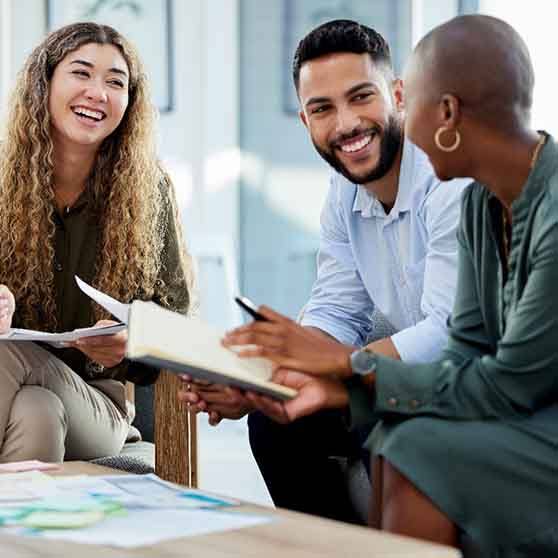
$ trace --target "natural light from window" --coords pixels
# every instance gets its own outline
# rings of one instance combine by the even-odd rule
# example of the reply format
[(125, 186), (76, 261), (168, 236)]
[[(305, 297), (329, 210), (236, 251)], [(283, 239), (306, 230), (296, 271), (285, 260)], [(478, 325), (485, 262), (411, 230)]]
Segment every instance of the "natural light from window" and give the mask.
[(531, 55), (535, 71), (535, 83), (534, 106), (532, 117), (532, 121), (534, 128), (547, 130), (556, 137), (558, 133), (558, 111), (556, 89), (557, 76), (556, 69), (556, 53), (553, 40), (556, 32), (556, 23), (558, 19), (558, 3), (553, 0), (531, 0), (527, 2), (504, 0), (480, 0), (480, 12), (503, 19), (512, 25), (521, 35), (526, 42)]

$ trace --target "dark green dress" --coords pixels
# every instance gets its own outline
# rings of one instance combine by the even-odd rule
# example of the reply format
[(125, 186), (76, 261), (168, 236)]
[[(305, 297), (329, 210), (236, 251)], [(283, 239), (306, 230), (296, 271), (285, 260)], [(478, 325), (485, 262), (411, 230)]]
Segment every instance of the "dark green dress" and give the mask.
[(459, 269), (455, 304), (449, 326), (449, 344), (440, 361), (431, 364), (413, 365), (377, 356), (376, 390), (373, 395), (357, 380), (352, 380), (350, 389), (352, 421), (361, 425), (382, 418), (367, 442), (374, 453), (383, 455), (457, 524), (484, 556), (558, 556), (558, 148), (550, 135), (519, 197), (512, 206), (513, 220), (508, 272), (502, 264), (502, 208), (498, 200), (477, 182), (464, 192), (459, 240)]

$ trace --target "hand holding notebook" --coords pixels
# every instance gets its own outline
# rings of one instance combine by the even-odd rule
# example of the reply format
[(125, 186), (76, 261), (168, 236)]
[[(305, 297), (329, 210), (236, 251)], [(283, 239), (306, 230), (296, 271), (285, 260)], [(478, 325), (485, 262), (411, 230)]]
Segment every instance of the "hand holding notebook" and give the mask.
[(198, 318), (191, 318), (164, 309), (153, 303), (138, 301), (131, 303), (129, 318), (128, 358), (163, 368), (183, 374), (187, 374), (194, 378), (254, 391), (279, 399), (292, 399), (296, 394), (296, 390), (271, 382), (272, 366), (270, 360), (259, 358), (239, 358), (233, 350), (222, 347), (221, 341), (223, 333), (211, 327)]

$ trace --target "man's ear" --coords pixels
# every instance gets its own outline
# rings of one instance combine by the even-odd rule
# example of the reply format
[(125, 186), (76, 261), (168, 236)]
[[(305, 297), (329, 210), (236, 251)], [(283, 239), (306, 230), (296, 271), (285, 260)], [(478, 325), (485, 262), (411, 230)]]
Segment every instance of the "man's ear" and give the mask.
[(391, 85), (392, 93), (395, 104), (395, 108), (401, 113), (404, 109), (404, 103), (403, 82), (401, 79), (397, 78), (392, 81)]
[(308, 124), (305, 113), (301, 110), (300, 112), (299, 110), (299, 116), (302, 122), (306, 128), (308, 128)]

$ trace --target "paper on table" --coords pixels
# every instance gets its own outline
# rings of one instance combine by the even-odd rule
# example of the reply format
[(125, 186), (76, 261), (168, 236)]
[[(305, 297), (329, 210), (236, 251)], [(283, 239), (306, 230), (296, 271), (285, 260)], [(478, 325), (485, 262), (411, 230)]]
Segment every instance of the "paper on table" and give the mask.
[(35, 511), (23, 518), (21, 525), (34, 529), (74, 529), (81, 528), (92, 525), (101, 521), (105, 518), (105, 514), (101, 511), (92, 511), (65, 513), (42, 511)]
[(38, 471), (26, 471), (28, 472), (0, 474), (0, 504), (4, 507), (7, 505), (20, 505), (29, 501), (41, 499), (48, 490), (48, 485), (52, 482), (52, 478)]
[[(262, 515), (251, 515), (239, 513), (231, 513), (209, 510), (173, 509), (159, 509), (156, 514), (151, 510), (133, 510), (123, 517), (113, 516), (93, 526), (77, 530), (57, 531), (33, 531), (32, 536), (49, 539), (65, 540), (85, 544), (108, 545), (119, 547), (130, 548), (155, 544), (167, 540), (249, 527), (274, 521), (273, 517)], [(24, 529), (20, 534), (26, 535)]]
[(0, 472), (20, 472), (38, 470), (36, 471), (51, 470), (55, 470), (60, 468), (60, 464), (54, 463), (46, 463), (41, 461), (35, 460), (29, 460), (27, 461), (23, 461), (0, 464)]
[[(10, 534), (72, 541), (80, 543), (132, 547), (155, 544), (160, 541), (252, 526), (271, 521), (271, 517), (265, 516), (208, 511), (199, 507), (210, 505), (229, 505), (235, 501), (207, 495), (195, 490), (186, 490), (166, 482), (153, 475), (146, 476), (72, 477), (53, 478), (36, 471), (24, 473), (0, 475), (0, 496), (5, 486), (16, 483), (17, 489), (12, 496), (20, 498), (16, 508), (13, 502), (1, 502), (0, 513), (0, 523), (5, 525), (0, 532)], [(103, 512), (103, 519), (96, 516), (87, 519), (100, 522), (87, 526), (86, 521), (74, 522), (70, 514), (83, 514)], [(192, 509), (195, 499), (185, 504), (184, 500), (189, 493), (199, 497), (195, 503), (198, 509)], [(29, 524), (22, 520), (21, 512), (41, 514), (31, 517)], [(46, 531), (27, 529), (29, 525), (41, 528), (47, 527), (54, 529)]]
[(121, 490), (128, 496), (128, 500), (118, 500), (128, 504), (136, 504), (142, 507), (173, 508), (205, 508), (222, 507), (240, 505), (237, 500), (222, 497), (198, 490), (184, 488), (165, 481), (153, 474), (146, 475), (120, 475), (99, 477), (102, 481)]
[(148, 475), (80, 476), (59, 477), (49, 486), (49, 490), (44, 492), (44, 496), (52, 500), (71, 497), (88, 498), (92, 497), (112, 501), (130, 508), (173, 508), (177, 509), (194, 508), (212, 508), (239, 505), (237, 500), (218, 496), (195, 489), (184, 488), (165, 481), (153, 474)]
[(128, 314), (130, 305), (122, 303), (87, 284), (76, 275), (75, 279), (80, 289), (86, 294), (120, 321), (125, 324), (128, 324)]

